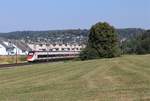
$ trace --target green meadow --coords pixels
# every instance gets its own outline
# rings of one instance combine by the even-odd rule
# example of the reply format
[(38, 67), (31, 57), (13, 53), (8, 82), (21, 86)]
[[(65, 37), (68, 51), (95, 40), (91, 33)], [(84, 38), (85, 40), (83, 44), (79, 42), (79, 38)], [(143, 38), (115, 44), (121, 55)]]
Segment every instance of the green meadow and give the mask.
[(0, 101), (150, 101), (150, 55), (128, 55), (117, 58), (111, 59), (101, 59), (85, 61), (74, 61), (60, 62), (44, 64), (33, 64), (33, 65), (0, 70)]

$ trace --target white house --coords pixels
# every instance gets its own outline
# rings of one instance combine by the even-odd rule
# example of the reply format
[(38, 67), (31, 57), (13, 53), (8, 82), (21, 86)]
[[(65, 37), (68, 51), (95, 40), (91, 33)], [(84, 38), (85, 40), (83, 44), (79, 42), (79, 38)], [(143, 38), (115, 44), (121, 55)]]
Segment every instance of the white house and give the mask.
[(15, 48), (14, 47), (15, 54), (22, 55), (27, 55), (28, 53), (31, 49), (24, 43), (20, 41), (12, 41), (13, 45)]
[(1, 44), (0, 45), (0, 55), (7, 55), (8, 54), (5, 47)]
[(27, 55), (28, 53), (28, 51), (32, 50), (25, 44), (19, 41), (10, 41), (12, 42), (8, 41), (4, 41), (0, 40), (0, 55), (16, 55), (14, 54), (23, 55)]
[(7, 40), (1, 40), (0, 38), (0, 55), (16, 55), (14, 54), (23, 55), (27, 55), (29, 51), (32, 51), (30, 50), (35, 51), (77, 51), (79, 52), (83, 50), (86, 47), (83, 43), (82, 45), (76, 44), (51, 44), (46, 43), (44, 44), (38, 43), (40, 44), (28, 44), (28, 45), (25, 43), (20, 41), (14, 40), (9, 41)]

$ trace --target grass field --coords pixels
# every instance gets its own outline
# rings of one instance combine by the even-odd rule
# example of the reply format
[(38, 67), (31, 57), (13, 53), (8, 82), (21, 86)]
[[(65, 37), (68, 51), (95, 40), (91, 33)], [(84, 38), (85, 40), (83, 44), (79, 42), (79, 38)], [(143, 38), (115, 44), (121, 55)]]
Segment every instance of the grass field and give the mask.
[(63, 62), (44, 64), (38, 65), (24, 66), (23, 68), (18, 67), (14, 69), (8, 69), (0, 70), (0, 101), (150, 101), (150, 55), (145, 55), (138, 56), (135, 55), (131, 56), (124, 56), (119, 58), (111, 59), (92, 60), (90, 61)]
[[(9, 64), (16, 63), (16, 56), (0, 56), (0, 64)], [(17, 56), (17, 62), (20, 63), (27, 61), (26, 60), (26, 56)]]

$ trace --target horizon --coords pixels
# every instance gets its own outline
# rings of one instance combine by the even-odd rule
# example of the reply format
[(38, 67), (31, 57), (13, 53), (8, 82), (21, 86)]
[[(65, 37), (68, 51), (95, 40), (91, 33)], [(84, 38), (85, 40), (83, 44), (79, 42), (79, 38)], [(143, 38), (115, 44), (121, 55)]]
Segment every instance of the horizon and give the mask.
[[(0, 35), (2, 33), (6, 33), (17, 32), (30, 31), (36, 32), (37, 31), (37, 32), (41, 31), (45, 32), (43, 31), (58, 31), (71, 30), (90, 30), (90, 27), (89, 29), (85, 29), (78, 28), (74, 29), (57, 29), (45, 30), (20, 30), (12, 31), (4, 32), (0, 32)], [(150, 30), (150, 29), (138, 28), (115, 28), (116, 30), (121, 29), (139, 29), (146, 30)]]
[(1, 6), (0, 12), (1, 16), (0, 17), (0, 33), (5, 33), (17, 31), (39, 31), (56, 30), (77, 29), (90, 29), (92, 25), (93, 25), (98, 22), (107, 22), (111, 25), (118, 29), (133, 28), (150, 29), (150, 19), (149, 21), (150, 15), (149, 11), (150, 9), (150, 1), (148, 0), (131, 0), (133, 1), (128, 0), (124, 1), (116, 0), (94, 0), (90, 1), (84, 0), (80, 1), (80, 0), (73, 1), (67, 0), (57, 1), (59, 0), (50, 0), (52, 1), (47, 0), (43, 1), (39, 0), (40, 1), (34, 0), (22, 0), (24, 1), (17, 0), (9, 1), (11, 0), (6, 0), (4, 1), (0, 1), (0, 8)]

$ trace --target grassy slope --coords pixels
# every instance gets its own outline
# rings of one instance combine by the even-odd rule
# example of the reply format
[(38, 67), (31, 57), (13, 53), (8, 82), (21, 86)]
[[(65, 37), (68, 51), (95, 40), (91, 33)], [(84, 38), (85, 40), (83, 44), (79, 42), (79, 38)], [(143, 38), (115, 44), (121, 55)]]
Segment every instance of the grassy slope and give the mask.
[(54, 63), (39, 65), (33, 65), (26, 68), (18, 68), (12, 69), (0, 70), (0, 101), (142, 101), (150, 101), (150, 55), (143, 56), (126, 56), (118, 58), (112, 59), (94, 60), (90, 61), (78, 62)]

